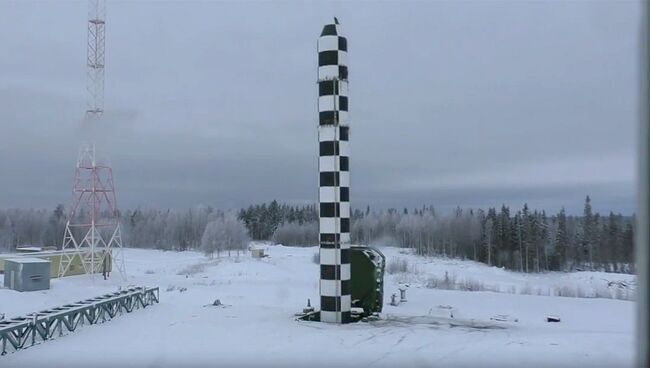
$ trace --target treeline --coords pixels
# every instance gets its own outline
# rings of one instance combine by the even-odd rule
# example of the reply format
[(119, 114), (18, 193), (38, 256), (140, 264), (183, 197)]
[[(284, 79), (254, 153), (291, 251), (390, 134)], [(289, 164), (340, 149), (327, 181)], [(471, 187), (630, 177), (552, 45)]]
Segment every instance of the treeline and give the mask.
[[(224, 213), (207, 206), (200, 206), (194, 208), (183, 210), (138, 209), (121, 212), (121, 225), (123, 244), (136, 247), (180, 251), (199, 248), (204, 231), (208, 222), (215, 220)], [(13, 252), (16, 247), (25, 245), (61, 247), (68, 212), (63, 205), (58, 205), (54, 210), (50, 211), (42, 209), (16, 209), (0, 210), (0, 251), (7, 252)]]
[(223, 215), (223, 211), (216, 210), (209, 206), (199, 206), (183, 210), (173, 209), (141, 209), (129, 210), (121, 214), (121, 227), (124, 244), (132, 247), (182, 251), (199, 249), (201, 245), (201, 239), (208, 223), (216, 220)]
[(50, 211), (43, 209), (0, 209), (0, 251), (12, 251), (17, 247), (23, 245), (58, 245), (62, 242), (67, 216), (63, 205), (58, 205), (54, 210)]
[[(296, 226), (290, 226), (296, 228), (305, 224), (312, 224), (317, 223), (318, 219), (318, 212), (316, 205), (292, 206), (285, 204), (280, 204), (275, 200), (267, 204), (253, 205), (239, 211), (239, 218), (245, 223), (250, 235), (253, 240), (271, 240), (278, 229), (287, 224), (298, 225)], [(297, 244), (286, 244), (289, 245), (299, 245)], [(310, 225), (305, 226), (310, 227)]]
[(443, 216), (437, 215), (433, 207), (424, 207), (410, 211), (406, 209), (375, 212), (355, 212), (351, 235), (353, 242), (368, 244), (387, 244), (414, 248), (420, 255), (435, 255), (468, 259), (523, 272), (586, 270), (598, 270), (610, 272), (634, 273), (634, 217), (627, 217), (610, 212), (607, 217), (592, 212), (591, 201), (587, 196), (583, 216), (568, 216), (563, 209), (556, 214), (549, 216), (544, 211), (530, 210), (527, 205), (513, 214), (508, 206), (486, 210), (457, 209), (450, 215)]
[[(354, 244), (389, 245), (414, 248), (420, 255), (436, 255), (474, 260), (501, 267), (524, 272), (539, 272), (549, 270), (599, 270), (619, 272), (634, 272), (634, 218), (612, 213), (602, 216), (592, 211), (591, 200), (587, 196), (582, 216), (569, 216), (562, 210), (552, 215), (525, 207), (515, 211), (506, 206), (484, 210), (464, 209), (458, 208), (450, 214), (439, 215), (432, 205), (414, 209), (393, 209), (374, 211), (369, 208), (353, 210), (351, 236)], [(128, 246), (180, 251), (193, 249), (208, 252), (242, 248), (218, 237), (244, 237), (239, 228), (241, 223), (252, 240), (271, 240), (285, 245), (302, 246), (318, 246), (318, 210), (316, 205), (291, 206), (274, 201), (267, 204), (252, 205), (228, 216), (222, 211), (208, 206), (200, 206), (184, 210), (138, 209), (121, 212), (123, 243)], [(0, 210), (0, 250), (11, 251), (20, 245), (54, 245), (60, 247), (67, 214), (63, 206), (59, 205), (53, 211), (26, 209)], [(208, 228), (208, 222), (220, 222)]]
[[(136, 209), (120, 212), (123, 244), (133, 247), (181, 251), (202, 249), (202, 239), (208, 223), (222, 220), (227, 213), (209, 206), (198, 206), (187, 209)], [(68, 213), (63, 205), (58, 205), (53, 211), (42, 209), (16, 209), (0, 210), (0, 251), (10, 252), (20, 245), (51, 246), (61, 246)], [(291, 206), (273, 201), (269, 204), (253, 205), (236, 212), (236, 218), (244, 223), (252, 240), (271, 240), (279, 227), (289, 224), (300, 226), (308, 224), (309, 236), (318, 238), (318, 212), (315, 205)], [(305, 244), (301, 242), (294, 245)]]
[[(388, 245), (413, 248), (421, 255), (435, 255), (468, 259), (523, 272), (586, 270), (598, 270), (610, 272), (634, 272), (634, 218), (610, 212), (606, 217), (592, 211), (591, 200), (587, 195), (582, 216), (568, 216), (563, 208), (557, 214), (549, 215), (544, 211), (532, 210), (526, 205), (515, 211), (506, 206), (484, 210), (464, 209), (458, 208), (448, 215), (438, 215), (432, 205), (414, 209), (372, 211), (369, 206), (364, 210), (353, 210), (351, 235), (352, 243)], [(241, 211), (240, 216), (254, 239), (266, 239), (287, 245), (318, 246), (318, 214), (315, 206), (295, 208), (273, 202), (268, 205), (257, 205)]]

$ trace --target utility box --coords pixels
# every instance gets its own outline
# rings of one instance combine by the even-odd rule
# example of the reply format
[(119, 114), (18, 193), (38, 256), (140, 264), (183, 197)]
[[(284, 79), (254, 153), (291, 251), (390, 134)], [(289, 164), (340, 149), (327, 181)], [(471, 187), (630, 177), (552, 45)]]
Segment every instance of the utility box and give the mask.
[(262, 248), (253, 248), (251, 251), (252, 257), (255, 258), (264, 258), (265, 256), (264, 249)]
[(50, 261), (38, 258), (22, 257), (4, 259), (4, 284), (5, 288), (9, 288), (18, 291), (29, 291), (46, 290), (50, 288)]

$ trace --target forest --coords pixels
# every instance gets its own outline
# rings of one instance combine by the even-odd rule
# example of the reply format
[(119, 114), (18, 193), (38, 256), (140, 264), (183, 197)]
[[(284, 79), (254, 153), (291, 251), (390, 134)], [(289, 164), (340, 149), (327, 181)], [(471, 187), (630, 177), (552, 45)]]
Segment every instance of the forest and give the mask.
[[(635, 217), (612, 213), (602, 215), (592, 210), (591, 199), (587, 195), (581, 216), (567, 215), (563, 209), (554, 214), (532, 209), (526, 205), (516, 210), (504, 205), (500, 208), (476, 209), (457, 208), (451, 213), (439, 214), (432, 205), (412, 208), (374, 210), (369, 207), (353, 209), (351, 235), (353, 244), (384, 245), (413, 248), (419, 254), (425, 256), (439, 256), (474, 260), (490, 265), (523, 272), (594, 270), (613, 272), (634, 273), (634, 245)], [(131, 209), (120, 213), (124, 245), (133, 247), (180, 251), (201, 250), (210, 255), (216, 252), (242, 249), (247, 239), (271, 241), (289, 246), (318, 246), (318, 209), (316, 205), (296, 206), (274, 202), (253, 205), (236, 211), (225, 211), (206, 206), (199, 206), (186, 209)], [(9, 252), (22, 245), (52, 245), (60, 247), (67, 217), (65, 206), (59, 205), (54, 209), (0, 209), (0, 251)]]

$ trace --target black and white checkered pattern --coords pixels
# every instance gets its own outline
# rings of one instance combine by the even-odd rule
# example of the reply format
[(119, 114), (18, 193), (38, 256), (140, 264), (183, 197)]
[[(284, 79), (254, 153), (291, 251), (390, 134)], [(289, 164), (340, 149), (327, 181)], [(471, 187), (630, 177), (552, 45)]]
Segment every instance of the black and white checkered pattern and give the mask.
[(336, 18), (334, 24), (325, 25), (318, 41), (319, 137), (319, 156), (320, 190), (319, 194), (320, 208), (320, 296), (321, 322), (346, 323), (350, 321), (351, 298), (350, 269), (350, 213), (349, 190), (350, 185), (349, 166), (348, 84), (347, 49), (347, 39), (340, 35), (340, 27)]

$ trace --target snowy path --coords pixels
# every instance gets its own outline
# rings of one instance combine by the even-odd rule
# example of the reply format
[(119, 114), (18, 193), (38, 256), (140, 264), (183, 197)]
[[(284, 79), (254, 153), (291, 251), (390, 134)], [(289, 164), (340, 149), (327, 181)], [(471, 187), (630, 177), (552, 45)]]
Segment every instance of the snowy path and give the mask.
[[(61, 366), (107, 366), (119, 361), (121, 367), (163, 367), (215, 365), (224, 366), (333, 366), (470, 366), (585, 366), (633, 366), (634, 303), (628, 301), (523, 295), (503, 293), (436, 290), (413, 286), (408, 292), (408, 302), (396, 307), (386, 305), (382, 321), (341, 326), (295, 321), (292, 314), (304, 307), (307, 297), (316, 302), (318, 293), (318, 267), (311, 261), (316, 248), (291, 248), (276, 246), (269, 248), (271, 258), (256, 260), (247, 257), (224, 259), (206, 267), (204, 271), (187, 277), (176, 273), (189, 265), (210, 262), (197, 252), (177, 253), (129, 249), (126, 254), (130, 279), (124, 284), (159, 285), (162, 303), (97, 326), (86, 326), (73, 334), (0, 358), (0, 367), (46, 367), (54, 360)], [(97, 277), (93, 283), (84, 275), (52, 281), (52, 289), (46, 292), (20, 293), (0, 288), (0, 311), (12, 316), (34, 311), (114, 290), (120, 282), (115, 277), (106, 282)], [(468, 273), (486, 283), (528, 283), (530, 275), (521, 275), (469, 262), (419, 259), (420, 275), (454, 272), (459, 278)], [(554, 278), (571, 278), (587, 283), (582, 275), (550, 273), (544, 282), (554, 283)], [(397, 290), (396, 281), (404, 276), (388, 275), (385, 298)], [(489, 319), (498, 314), (510, 315), (519, 322), (496, 322)], [(414, 256), (398, 254), (396, 249), (386, 249), (387, 257), (407, 257), (416, 263)], [(229, 306), (225, 308), (203, 307), (217, 298)], [(547, 314), (561, 315), (562, 323), (545, 323)], [(453, 307), (454, 319), (448, 317), (448, 310), (440, 305)], [(187, 291), (179, 292), (178, 287), (186, 287)]]

